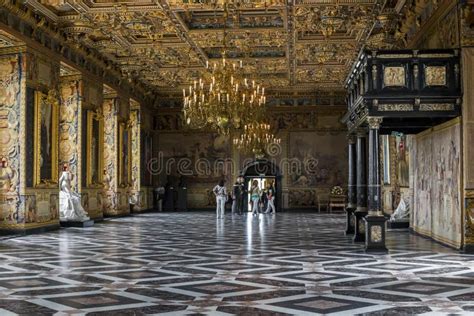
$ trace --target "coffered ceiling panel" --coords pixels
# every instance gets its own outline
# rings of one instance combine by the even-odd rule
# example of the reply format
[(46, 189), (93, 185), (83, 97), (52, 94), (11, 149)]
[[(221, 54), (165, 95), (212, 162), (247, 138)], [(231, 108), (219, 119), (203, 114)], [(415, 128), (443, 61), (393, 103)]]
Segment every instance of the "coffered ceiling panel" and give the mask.
[[(185, 0), (140, 0), (136, 1), (114, 0), (40, 0), (35, 6), (54, 18), (56, 23), (67, 35), (70, 42), (96, 51), (120, 66), (123, 74), (147, 84), (156, 93), (177, 91), (200, 76), (206, 62), (220, 58), (225, 48), (228, 59), (243, 59), (244, 70), (250, 77), (262, 82), (272, 94), (282, 89), (312, 93), (323, 90), (342, 91), (343, 82), (354, 59), (370, 35), (387, 33), (382, 27), (380, 16), (393, 9), (394, 1), (384, 0), (257, 0), (253, 1), (227, 0), (228, 16), (224, 15), (224, 0), (205, 1)], [(224, 29), (227, 35), (224, 42)]]

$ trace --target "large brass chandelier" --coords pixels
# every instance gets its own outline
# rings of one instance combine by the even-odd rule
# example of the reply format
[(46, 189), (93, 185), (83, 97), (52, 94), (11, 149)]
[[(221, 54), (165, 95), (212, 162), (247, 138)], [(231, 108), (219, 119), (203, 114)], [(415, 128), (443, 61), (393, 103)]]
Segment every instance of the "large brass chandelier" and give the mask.
[(254, 154), (258, 158), (262, 158), (268, 150), (272, 144), (280, 144), (281, 139), (275, 137), (275, 135), (271, 132), (271, 128), (269, 124), (258, 122), (254, 122), (244, 126), (244, 131), (240, 135), (240, 136), (233, 139), (233, 143), (237, 148), (246, 152)]
[(185, 123), (192, 128), (200, 128), (209, 127), (218, 131), (220, 134), (227, 135), (233, 130), (238, 130), (249, 124), (258, 120), (263, 117), (264, 107), (266, 102), (265, 89), (254, 81), (247, 78), (244, 73), (242, 61), (231, 61), (226, 58), (226, 24), (228, 17), (227, 5), (224, 5), (224, 37), (223, 44), (224, 48), (220, 61), (211, 63), (206, 62), (206, 71), (200, 79), (193, 82), (188, 89), (183, 89), (183, 98), (184, 102), (183, 107)]

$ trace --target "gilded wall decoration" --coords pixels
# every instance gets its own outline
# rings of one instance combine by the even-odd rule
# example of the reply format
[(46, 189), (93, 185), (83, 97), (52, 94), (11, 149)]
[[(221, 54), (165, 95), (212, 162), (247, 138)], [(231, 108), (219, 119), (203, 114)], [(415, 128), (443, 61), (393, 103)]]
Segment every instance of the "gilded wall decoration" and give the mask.
[(20, 115), (21, 98), (18, 97), (21, 90), (21, 86), (22, 72), (20, 55), (8, 55), (4, 56), (0, 56), (0, 103), (2, 106), (0, 109), (0, 156), (6, 158), (8, 167), (12, 171), (2, 177), (2, 194), (19, 194), (20, 152), (20, 144), (19, 140), (20, 132)]
[(104, 209), (104, 213), (108, 211), (113, 211), (117, 209), (117, 193), (116, 195), (118, 184), (118, 161), (117, 157), (118, 149), (118, 129), (117, 106), (117, 99), (105, 99), (103, 104), (104, 124), (104, 170), (103, 179), (105, 191)]
[(6, 159), (6, 167), (2, 169), (0, 181), (1, 185), (0, 194), (0, 222), (7, 224), (20, 224), (24, 219), (24, 200), (20, 196), (20, 176), (23, 171), (21, 164), (22, 154), (23, 148), (21, 144), (22, 127), (21, 118), (23, 99), (18, 96), (24, 91), (25, 83), (25, 63), (22, 63), (22, 54), (13, 54), (9, 55), (0, 56), (0, 104), (2, 105), (0, 109), (0, 156)]
[(79, 132), (81, 101), (81, 82), (74, 80), (72, 81), (63, 82), (60, 86), (60, 92), (59, 127), (59, 160), (61, 165), (67, 164), (68, 170), (72, 173), (71, 188), (76, 192), (80, 191), (80, 161), (79, 157), (80, 145), (80, 136)]

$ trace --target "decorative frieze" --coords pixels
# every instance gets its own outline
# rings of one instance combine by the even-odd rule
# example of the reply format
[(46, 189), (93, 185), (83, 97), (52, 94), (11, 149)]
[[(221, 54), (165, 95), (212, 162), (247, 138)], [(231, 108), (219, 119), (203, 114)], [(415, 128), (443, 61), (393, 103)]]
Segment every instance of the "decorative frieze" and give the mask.
[(401, 112), (412, 111), (415, 109), (414, 108), (413, 104), (403, 103), (396, 103), (394, 104), (378, 104), (377, 109), (378, 111), (387, 112)]
[(455, 109), (455, 105), (451, 103), (421, 103), (419, 107), (419, 111), (452, 111)]

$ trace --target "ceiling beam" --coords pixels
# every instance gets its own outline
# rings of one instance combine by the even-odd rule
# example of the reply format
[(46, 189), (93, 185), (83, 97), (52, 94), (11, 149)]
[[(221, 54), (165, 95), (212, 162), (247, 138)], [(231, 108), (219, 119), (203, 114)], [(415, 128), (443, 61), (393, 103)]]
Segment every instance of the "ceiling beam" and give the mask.
[(177, 13), (172, 10), (167, 0), (155, 0), (155, 2), (161, 6), (166, 16), (171, 20), (175, 27), (178, 35), (184, 41), (189, 44), (190, 47), (197, 53), (201, 60), (204, 66), (208, 60), (207, 56), (203, 50), (194, 42), (189, 33), (189, 30), (186, 25), (182, 20)]

